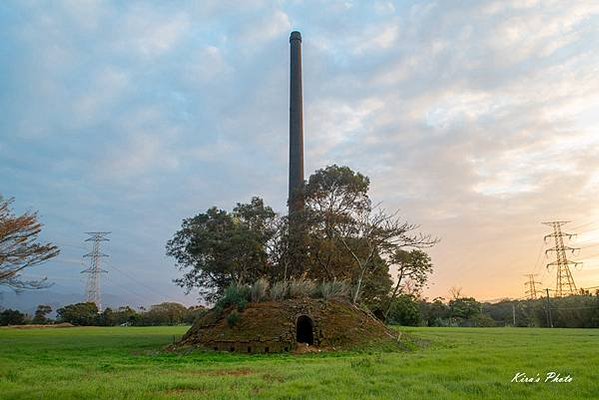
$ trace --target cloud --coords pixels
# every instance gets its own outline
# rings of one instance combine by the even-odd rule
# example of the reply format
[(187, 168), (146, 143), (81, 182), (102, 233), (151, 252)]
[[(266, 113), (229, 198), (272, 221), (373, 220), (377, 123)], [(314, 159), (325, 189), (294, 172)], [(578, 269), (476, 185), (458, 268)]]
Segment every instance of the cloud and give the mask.
[[(411, 221), (443, 239), (431, 253), (437, 266), (431, 295), (444, 295), (450, 286), (463, 286), (467, 294), (483, 297), (520, 296), (520, 274), (530, 272), (545, 228), (538, 221), (559, 217), (583, 221), (597, 216), (599, 137), (596, 132), (599, 97), (599, 7), (586, 1), (382, 2), (284, 2), (204, 3), (200, 6), (181, 3), (151, 3), (59, 2), (52, 10), (35, 2), (16, 4), (0, 17), (6, 51), (0, 52), (0, 105), (3, 109), (0, 175), (8, 194), (49, 215), (49, 231), (78, 244), (77, 232), (96, 224), (122, 234), (136, 251), (114, 248), (134, 273), (150, 269), (157, 279), (168, 280), (174, 273), (161, 248), (182, 219), (214, 205), (226, 207), (260, 193), (277, 209), (285, 211), (287, 168), (288, 37), (290, 29), (301, 29), (303, 36), (307, 174), (327, 163), (347, 164), (371, 177), (374, 199), (399, 210)], [(582, 273), (582, 287), (599, 279), (598, 272)]]
[(391, 22), (384, 25), (378, 25), (369, 29), (367, 33), (365, 34), (366, 38), (362, 37), (356, 41), (355, 49), (355, 53), (359, 55), (373, 51), (380, 51), (391, 48), (395, 44), (399, 37), (400, 31), (399, 22), (396, 20), (392, 20)]
[(288, 15), (281, 10), (276, 10), (266, 16), (261, 16), (254, 18), (243, 25), (237, 38), (247, 46), (253, 47), (260, 44), (271, 40), (282, 35), (288, 34), (292, 26)]
[(228, 63), (220, 48), (208, 45), (196, 52), (196, 54), (190, 58), (190, 62), (186, 67), (186, 76), (189, 82), (200, 85), (210, 83), (225, 77), (234, 72), (234, 68)]
[(135, 52), (142, 56), (150, 59), (161, 56), (171, 51), (177, 46), (188, 31), (191, 25), (189, 15), (184, 12), (169, 10), (165, 13), (147, 6), (132, 6), (126, 15), (121, 21), (122, 26), (118, 32), (119, 40), (117, 46), (126, 52), (131, 51)]
[(74, 120), (81, 124), (97, 121), (102, 113), (101, 118), (105, 120), (109, 117), (108, 111), (112, 111), (118, 106), (130, 84), (130, 80), (126, 72), (117, 69), (113, 67), (106, 67), (96, 73), (91, 80), (81, 92), (81, 95), (73, 102), (73, 114)]
[(116, 184), (120, 183), (127, 184), (134, 182), (139, 182), (140, 178), (148, 179), (153, 174), (159, 174), (164, 171), (171, 171), (177, 169), (180, 164), (175, 144), (180, 133), (175, 126), (171, 126), (168, 119), (159, 108), (146, 107), (130, 111), (126, 118), (121, 119), (116, 129), (124, 136), (118, 142), (118, 146), (111, 145), (110, 149), (99, 163), (96, 173), (103, 179), (107, 179)]
[(154, 135), (143, 132), (131, 136), (125, 148), (116, 152), (106, 163), (109, 167), (106, 171), (115, 179), (134, 177), (144, 174), (154, 172), (156, 168), (161, 168), (172, 169), (178, 166), (177, 158), (166, 150), (163, 142), (159, 136)]

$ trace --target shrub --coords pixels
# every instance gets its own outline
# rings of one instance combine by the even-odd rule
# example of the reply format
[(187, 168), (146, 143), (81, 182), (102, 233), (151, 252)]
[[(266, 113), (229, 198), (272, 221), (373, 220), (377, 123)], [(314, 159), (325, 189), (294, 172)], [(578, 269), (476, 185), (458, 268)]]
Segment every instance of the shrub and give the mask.
[(247, 305), (251, 297), (251, 293), (249, 287), (245, 285), (241, 285), (231, 284), (225, 291), (223, 296), (219, 299), (215, 305), (214, 309), (220, 314), (225, 309), (231, 306), (236, 306), (239, 311), (242, 311)]
[(349, 285), (342, 281), (333, 280), (332, 282), (321, 282), (316, 288), (315, 294), (317, 298), (322, 298), (326, 300), (337, 298), (349, 298), (351, 291)]
[(282, 300), (287, 297), (288, 287), (288, 286), (287, 282), (283, 281), (278, 281), (280, 282), (275, 282), (272, 286), (270, 290), (270, 296), (272, 300)]
[(420, 319), (420, 311), (418, 303), (414, 296), (405, 294), (394, 299), (389, 310), (388, 321), (391, 324), (397, 324), (407, 326), (418, 326)]
[(289, 298), (297, 298), (310, 297), (314, 294), (316, 285), (313, 281), (303, 278), (297, 278), (299, 279), (294, 279), (289, 282), (288, 295)]
[(497, 323), (489, 316), (485, 314), (481, 314), (474, 316), (472, 319), (474, 326), (479, 327), (492, 327), (497, 326)]
[(227, 318), (227, 323), (229, 327), (233, 327), (237, 325), (241, 318), (240, 314), (236, 311), (232, 311)]
[(269, 286), (269, 282), (264, 278), (260, 278), (251, 286), (250, 293), (252, 302), (259, 302), (267, 299), (268, 290)]

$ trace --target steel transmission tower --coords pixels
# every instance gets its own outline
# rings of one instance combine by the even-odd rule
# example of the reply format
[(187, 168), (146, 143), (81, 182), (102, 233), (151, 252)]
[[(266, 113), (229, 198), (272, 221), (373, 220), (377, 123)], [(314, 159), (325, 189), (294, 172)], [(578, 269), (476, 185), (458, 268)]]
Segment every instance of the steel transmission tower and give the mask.
[(537, 274), (525, 274), (528, 278), (528, 282), (525, 282), (525, 286), (526, 288), (525, 293), (530, 300), (536, 300), (538, 291), (536, 287), (541, 285), (541, 282), (537, 281), (535, 281), (535, 276), (537, 276)]
[(544, 237), (546, 243), (548, 238), (554, 238), (555, 246), (546, 250), (545, 255), (552, 251), (556, 253), (556, 260), (548, 264), (547, 267), (556, 266), (556, 282), (555, 297), (561, 297), (576, 294), (577, 289), (569, 267), (571, 265), (577, 266), (583, 263), (567, 260), (566, 251), (573, 253), (580, 249), (564, 245), (564, 237), (570, 239), (577, 235), (562, 232), (561, 227), (571, 221), (553, 221), (549, 222), (543, 222), (543, 224), (552, 227), (554, 232)]
[(92, 251), (84, 255), (83, 257), (90, 258), (90, 267), (80, 272), (89, 274), (86, 289), (86, 301), (95, 303), (99, 311), (102, 309), (100, 287), (100, 273), (107, 273), (107, 271), (101, 268), (101, 258), (109, 256), (100, 251), (100, 243), (104, 241), (110, 241), (106, 236), (111, 232), (84, 232), (91, 237), (85, 240), (87, 242), (93, 242)]

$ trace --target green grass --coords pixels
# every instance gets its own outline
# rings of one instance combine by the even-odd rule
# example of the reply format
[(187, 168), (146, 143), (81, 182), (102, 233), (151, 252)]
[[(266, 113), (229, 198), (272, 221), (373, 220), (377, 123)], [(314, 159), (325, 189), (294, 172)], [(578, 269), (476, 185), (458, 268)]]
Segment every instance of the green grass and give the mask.
[[(250, 398), (339, 399), (599, 399), (599, 330), (567, 329), (485, 328), (401, 328), (410, 338), (412, 351), (393, 353), (354, 353), (293, 356), (289, 355), (244, 355), (209, 353), (177, 354), (166, 353), (161, 349), (186, 332), (187, 327), (171, 327), (119, 328), (80, 328), (29, 330), (0, 329), (0, 399), (34, 398), (53, 399), (199, 399), (246, 399)], [(572, 375), (572, 383), (509, 383), (515, 373), (521, 371), (533, 376), (553, 371)]]

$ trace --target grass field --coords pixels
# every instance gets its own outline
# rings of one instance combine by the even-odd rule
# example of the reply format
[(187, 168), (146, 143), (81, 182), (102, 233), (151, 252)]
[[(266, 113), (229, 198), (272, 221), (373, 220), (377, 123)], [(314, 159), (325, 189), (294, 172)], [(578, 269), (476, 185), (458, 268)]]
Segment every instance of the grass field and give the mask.
[[(413, 350), (399, 353), (359, 353), (304, 355), (244, 355), (209, 353), (181, 355), (166, 353), (161, 349), (186, 332), (187, 327), (109, 328), (80, 328), (16, 330), (0, 328), (0, 399), (38, 398), (49, 399), (199, 399), (246, 399), (251, 398), (336, 399), (599, 399), (599, 330), (566, 329), (484, 328), (401, 328), (417, 346)], [(525, 372), (532, 377), (552, 371), (572, 375), (571, 383), (509, 383), (517, 372)]]

